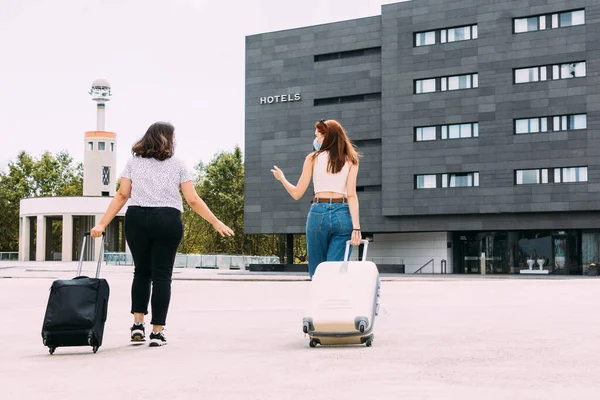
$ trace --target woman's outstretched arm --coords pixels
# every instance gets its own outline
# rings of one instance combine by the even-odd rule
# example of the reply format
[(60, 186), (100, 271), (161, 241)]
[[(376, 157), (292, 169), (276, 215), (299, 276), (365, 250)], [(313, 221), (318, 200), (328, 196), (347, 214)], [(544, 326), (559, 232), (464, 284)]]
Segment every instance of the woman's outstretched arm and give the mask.
[(227, 236), (232, 236), (234, 233), (232, 229), (227, 226), (216, 217), (202, 199), (198, 195), (192, 182), (193, 181), (187, 181), (180, 184), (183, 194), (187, 202), (192, 209), (204, 219), (211, 224), (216, 231), (224, 237)]
[(312, 175), (313, 167), (313, 163), (312, 152), (305, 159), (301, 176), (296, 187), (287, 181), (282, 171), (276, 166), (271, 171), (276, 179), (281, 182), (290, 195), (296, 200), (299, 200), (304, 194), (309, 186)]

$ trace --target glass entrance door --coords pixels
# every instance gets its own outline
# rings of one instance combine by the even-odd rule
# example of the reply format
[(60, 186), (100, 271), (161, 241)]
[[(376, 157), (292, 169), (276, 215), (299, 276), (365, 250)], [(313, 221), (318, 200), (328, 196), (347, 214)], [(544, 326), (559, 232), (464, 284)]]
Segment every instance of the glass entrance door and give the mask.
[(566, 235), (561, 237), (554, 237), (553, 240), (554, 264), (554, 271), (558, 273), (567, 273), (567, 256), (568, 250), (567, 243), (567, 239)]
[(509, 255), (508, 247), (507, 232), (482, 232), (472, 233), (468, 233), (459, 233), (455, 234), (455, 243), (457, 250), (455, 253), (455, 258), (458, 262), (458, 272), (466, 274), (481, 274), (481, 255), (485, 253), (486, 263), (485, 261), (486, 274), (496, 274), (509, 273), (508, 253)]
[(480, 243), (471, 239), (468, 235), (460, 234), (459, 241), (457, 259), (459, 263), (457, 272), (467, 274), (480, 274)]

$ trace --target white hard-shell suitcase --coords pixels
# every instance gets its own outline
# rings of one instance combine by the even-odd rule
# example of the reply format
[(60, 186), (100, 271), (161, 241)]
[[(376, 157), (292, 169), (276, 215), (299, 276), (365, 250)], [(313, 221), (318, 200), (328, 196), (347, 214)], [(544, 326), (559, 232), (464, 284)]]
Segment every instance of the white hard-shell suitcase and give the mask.
[(330, 345), (364, 344), (368, 347), (372, 345), (374, 320), (378, 312), (380, 283), (377, 266), (372, 262), (366, 260), (368, 241), (363, 239), (364, 249), (361, 261), (348, 261), (350, 241), (346, 242), (346, 250), (343, 262), (323, 262), (318, 265), (312, 279), (309, 299), (303, 320), (303, 332), (310, 336), (310, 347), (316, 347), (317, 344)]

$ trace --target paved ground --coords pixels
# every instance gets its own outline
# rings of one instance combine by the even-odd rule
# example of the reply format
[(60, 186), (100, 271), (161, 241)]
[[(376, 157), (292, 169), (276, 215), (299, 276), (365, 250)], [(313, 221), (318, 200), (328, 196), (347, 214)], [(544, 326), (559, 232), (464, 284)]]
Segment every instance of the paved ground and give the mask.
[(104, 344), (96, 355), (87, 348), (59, 348), (51, 357), (41, 342), (40, 329), (52, 279), (72, 276), (67, 267), (54, 265), (11, 268), (0, 264), (0, 314), (2, 318), (0, 364), (0, 391), (2, 399), (245, 399), (485, 399), (527, 400), (532, 399), (600, 399), (600, 279), (482, 279), (410, 277), (385, 279), (382, 285), (383, 304), (389, 314), (378, 317), (373, 347), (310, 347), (301, 330), (304, 300), (310, 284), (303, 275), (223, 274), (212, 271), (183, 270), (176, 275), (168, 324), (168, 346), (161, 348), (131, 345), (128, 341), (130, 268), (112, 266), (103, 271), (112, 288)]

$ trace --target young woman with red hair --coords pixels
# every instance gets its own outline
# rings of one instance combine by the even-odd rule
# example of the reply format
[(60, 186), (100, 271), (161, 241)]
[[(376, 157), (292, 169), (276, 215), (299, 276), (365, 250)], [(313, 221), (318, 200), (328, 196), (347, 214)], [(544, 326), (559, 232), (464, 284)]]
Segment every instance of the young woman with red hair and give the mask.
[(346, 241), (351, 240), (351, 246), (358, 246), (362, 238), (359, 220), (359, 205), (356, 190), (356, 185), (359, 163), (359, 156), (341, 124), (334, 120), (320, 120), (315, 126), (314, 152), (310, 153), (305, 159), (301, 176), (296, 186), (287, 181), (282, 171), (275, 165), (271, 171), (276, 179), (282, 183), (290, 195), (296, 200), (301, 199), (308, 187), (312, 177), (315, 194), (307, 218), (306, 229), (309, 275), (311, 279), (318, 265), (324, 261), (343, 261), (345, 251)]

